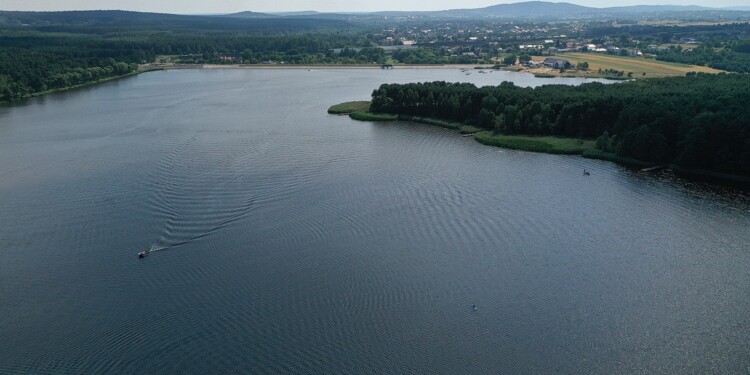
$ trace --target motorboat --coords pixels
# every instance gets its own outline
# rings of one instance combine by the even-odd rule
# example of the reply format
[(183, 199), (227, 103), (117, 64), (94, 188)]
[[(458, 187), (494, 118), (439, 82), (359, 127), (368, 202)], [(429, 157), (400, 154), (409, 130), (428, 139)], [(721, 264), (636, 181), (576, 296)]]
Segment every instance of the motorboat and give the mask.
[(149, 255), (150, 251), (151, 250), (146, 250), (138, 253), (138, 258), (143, 258)]

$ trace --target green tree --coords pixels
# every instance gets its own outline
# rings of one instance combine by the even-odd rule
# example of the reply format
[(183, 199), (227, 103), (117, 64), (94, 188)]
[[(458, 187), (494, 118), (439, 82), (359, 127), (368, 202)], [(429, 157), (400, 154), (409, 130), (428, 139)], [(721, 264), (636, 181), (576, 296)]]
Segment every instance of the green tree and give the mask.
[(505, 115), (504, 114), (500, 114), (496, 116), (494, 123), (493, 134), (498, 134), (505, 133), (506, 125)]
[(604, 152), (610, 152), (611, 150), (611, 141), (609, 133), (606, 130), (601, 136), (596, 139), (595, 147), (600, 150)]
[(484, 128), (492, 128), (494, 125), (495, 116), (494, 113), (484, 108), (479, 111), (477, 126)]

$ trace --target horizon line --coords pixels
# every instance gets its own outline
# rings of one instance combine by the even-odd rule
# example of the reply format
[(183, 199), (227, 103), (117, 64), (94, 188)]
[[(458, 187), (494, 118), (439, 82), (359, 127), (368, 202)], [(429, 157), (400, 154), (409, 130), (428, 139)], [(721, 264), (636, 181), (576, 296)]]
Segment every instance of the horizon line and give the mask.
[(468, 10), (481, 9), (503, 5), (510, 5), (530, 3), (565, 4), (594, 9), (604, 9), (638, 7), (680, 7), (684, 8), (695, 7), (705, 8), (708, 10), (727, 10), (741, 8), (750, 9), (750, 6), (742, 5), (734, 5), (717, 7), (708, 5), (700, 5), (696, 4), (680, 5), (668, 3), (660, 4), (643, 4), (612, 6), (595, 6), (581, 5), (574, 2), (566, 1), (552, 1), (530, 0), (528, 1), (521, 1), (502, 3), (472, 8), (454, 8), (430, 10), (419, 10), (415, 9), (407, 10), (388, 10), (352, 11), (346, 10), (324, 11), (320, 11), (312, 9), (296, 10), (271, 10), (267, 11), (257, 10), (246, 10), (188, 13), (184, 13), (168, 11), (162, 11), (142, 10), (122, 8), (112, 8), (108, 9), (100, 8), (61, 9), (57, 10), (25, 10), (21, 9), (11, 10), (0, 9), (0, 12), (38, 12), (36, 13), (102, 11), (117, 11), (143, 13), (168, 14), (176, 15), (195, 16), (217, 16), (248, 12), (274, 15), (290, 13), (299, 13), (312, 12), (320, 14), (368, 14), (386, 12), (439, 12), (459, 10)]

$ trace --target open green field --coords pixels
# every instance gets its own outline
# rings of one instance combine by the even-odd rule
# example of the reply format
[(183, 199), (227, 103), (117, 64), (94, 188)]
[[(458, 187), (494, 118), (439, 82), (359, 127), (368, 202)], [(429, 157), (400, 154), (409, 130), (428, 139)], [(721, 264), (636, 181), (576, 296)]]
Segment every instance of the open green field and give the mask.
[(721, 73), (721, 70), (701, 66), (672, 63), (642, 58), (617, 56), (591, 53), (567, 53), (558, 55), (560, 58), (568, 60), (577, 64), (585, 61), (589, 63), (589, 72), (596, 74), (599, 69), (605, 70), (612, 69), (626, 72), (624, 73), (632, 72), (634, 77), (643, 77), (645, 72), (645, 77), (659, 77), (682, 76), (689, 72)]

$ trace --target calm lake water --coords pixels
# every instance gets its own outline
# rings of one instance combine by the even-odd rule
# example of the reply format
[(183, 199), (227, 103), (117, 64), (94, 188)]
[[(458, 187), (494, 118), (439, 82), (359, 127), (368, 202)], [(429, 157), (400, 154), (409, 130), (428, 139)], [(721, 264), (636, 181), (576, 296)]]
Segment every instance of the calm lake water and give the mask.
[[(0, 373), (198, 373), (539, 373), (749, 373), (750, 358), (750, 198), (744, 192), (681, 180), (667, 173), (643, 174), (604, 161), (505, 150), (484, 146), (448, 130), (415, 124), (365, 123), (325, 114), (331, 104), (365, 98), (381, 83), (439, 80), (495, 84), (507, 79), (524, 86), (581, 81), (538, 79), (523, 74), (398, 69), (392, 70), (197, 70), (157, 72), (0, 108)], [(139, 250), (158, 249), (145, 259), (136, 259)]]

